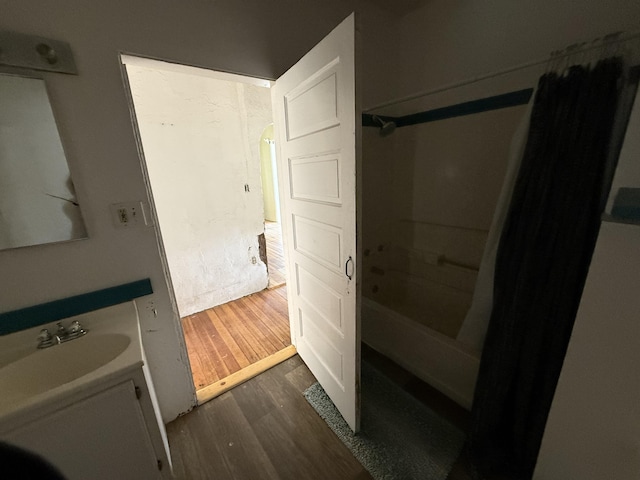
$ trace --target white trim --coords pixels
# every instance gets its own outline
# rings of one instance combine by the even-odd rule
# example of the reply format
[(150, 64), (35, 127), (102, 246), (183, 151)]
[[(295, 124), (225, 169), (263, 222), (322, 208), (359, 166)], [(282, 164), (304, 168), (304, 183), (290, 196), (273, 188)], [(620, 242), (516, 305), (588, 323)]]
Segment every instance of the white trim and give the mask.
[(199, 67), (185, 65), (124, 54), (120, 54), (122, 65), (127, 65), (167, 71), (184, 74), (201, 76), (224, 81), (245, 83), (261, 87), (270, 88), (272, 83), (271, 80), (251, 77), (232, 73), (217, 71)]

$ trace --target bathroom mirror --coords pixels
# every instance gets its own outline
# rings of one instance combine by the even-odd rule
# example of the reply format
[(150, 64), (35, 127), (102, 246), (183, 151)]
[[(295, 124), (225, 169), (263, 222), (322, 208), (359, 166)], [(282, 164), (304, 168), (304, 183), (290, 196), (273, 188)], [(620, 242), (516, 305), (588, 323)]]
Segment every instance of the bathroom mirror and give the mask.
[(85, 238), (87, 234), (75, 193), (66, 159), (51, 108), (44, 80), (35, 76), (0, 71), (0, 250)]

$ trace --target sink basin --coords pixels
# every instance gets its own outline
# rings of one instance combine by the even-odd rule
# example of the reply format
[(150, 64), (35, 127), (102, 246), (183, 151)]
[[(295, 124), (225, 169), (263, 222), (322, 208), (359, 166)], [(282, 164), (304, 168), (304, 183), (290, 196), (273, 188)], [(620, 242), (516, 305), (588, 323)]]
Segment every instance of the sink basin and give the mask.
[(41, 350), (36, 350), (31, 354), (0, 368), (0, 407), (19, 403), (25, 399), (53, 389), (82, 377), (109, 363), (127, 349), (130, 343), (130, 338), (126, 335), (115, 333), (98, 333), (94, 334), (90, 332), (84, 336), (65, 343)]

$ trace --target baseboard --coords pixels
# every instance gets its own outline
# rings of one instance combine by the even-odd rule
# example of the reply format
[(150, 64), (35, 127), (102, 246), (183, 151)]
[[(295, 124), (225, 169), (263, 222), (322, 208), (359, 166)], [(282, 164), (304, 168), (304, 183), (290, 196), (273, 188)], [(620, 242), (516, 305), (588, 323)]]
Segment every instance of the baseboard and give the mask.
[(287, 347), (232, 374), (218, 381), (213, 384), (196, 391), (197, 404), (200, 405), (220, 395), (282, 362), (294, 356), (297, 352), (294, 346), (292, 345)]

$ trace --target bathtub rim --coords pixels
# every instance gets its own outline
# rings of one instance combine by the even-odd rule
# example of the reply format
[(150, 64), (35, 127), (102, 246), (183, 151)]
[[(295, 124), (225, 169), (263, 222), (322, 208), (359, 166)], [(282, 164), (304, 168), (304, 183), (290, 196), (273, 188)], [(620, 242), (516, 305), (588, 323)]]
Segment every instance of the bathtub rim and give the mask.
[(416, 376), (429, 384), (469, 411), (473, 402), (473, 397), (480, 360), (480, 353), (473, 348), (447, 336), (427, 326), (409, 318), (374, 300), (363, 296), (362, 301), (362, 341)]

